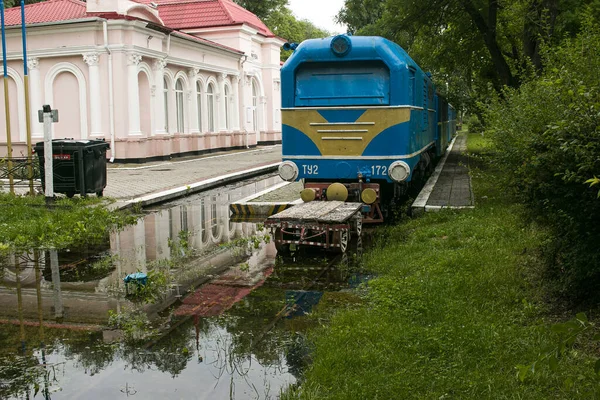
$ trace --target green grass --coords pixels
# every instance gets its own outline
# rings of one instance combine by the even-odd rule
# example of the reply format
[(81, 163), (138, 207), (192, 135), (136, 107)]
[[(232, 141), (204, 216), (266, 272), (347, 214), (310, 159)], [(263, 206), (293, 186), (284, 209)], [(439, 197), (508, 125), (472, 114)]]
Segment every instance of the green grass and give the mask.
[(43, 196), (30, 197), (26, 196), (21, 197), (9, 194), (0, 194), (0, 255), (7, 252), (13, 252), (28, 251), (32, 249), (65, 249), (73, 246), (90, 245), (106, 240), (108, 233), (110, 229), (117, 229), (136, 222), (137, 218), (124, 212), (108, 210), (105, 203), (101, 199), (89, 198), (59, 199), (50, 207), (45, 207), (45, 200)]
[(540, 281), (539, 264), (536, 250), (546, 238), (545, 232), (534, 226), (524, 224), (520, 217), (522, 209), (505, 196), (495, 172), (486, 168), (490, 148), (486, 139), (478, 135), (469, 135), (469, 151), (474, 153), (470, 163), (477, 206), (475, 210), (430, 213), (381, 231), (372, 250), (365, 257), (369, 269), (378, 274), (378, 278), (370, 282), (364, 306), (342, 311), (335, 315), (328, 326), (311, 332), (314, 348), (313, 361), (301, 386), (289, 389), (282, 398), (323, 399), (401, 399), (414, 398), (437, 399), (459, 398), (476, 399), (484, 398), (499, 399), (595, 398), (597, 383), (589, 348), (579, 343), (559, 361), (559, 369), (553, 372), (546, 366), (541, 366), (522, 384), (517, 377), (516, 365), (534, 362), (543, 350), (558, 340), (549, 329), (553, 323)]

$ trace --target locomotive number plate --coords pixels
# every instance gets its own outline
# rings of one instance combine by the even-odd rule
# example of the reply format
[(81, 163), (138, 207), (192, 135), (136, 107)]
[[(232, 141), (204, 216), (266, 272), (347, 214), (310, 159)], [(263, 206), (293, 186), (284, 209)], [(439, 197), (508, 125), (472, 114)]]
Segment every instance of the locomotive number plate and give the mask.
[(318, 175), (319, 166), (317, 165), (302, 165), (303, 169), (303, 174), (306, 175)]
[(372, 165), (371, 167), (371, 171), (372, 175), (377, 176), (387, 176), (387, 172), (388, 168), (387, 166), (377, 165)]

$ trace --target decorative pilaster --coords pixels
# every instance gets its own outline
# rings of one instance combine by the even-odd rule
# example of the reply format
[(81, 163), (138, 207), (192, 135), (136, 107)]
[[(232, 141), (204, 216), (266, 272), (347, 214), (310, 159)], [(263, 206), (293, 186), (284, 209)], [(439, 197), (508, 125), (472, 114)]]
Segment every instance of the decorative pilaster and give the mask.
[(138, 136), (142, 135), (140, 127), (140, 112), (139, 95), (138, 72), (138, 65), (142, 58), (139, 54), (132, 53), (127, 54), (128, 86), (128, 99), (129, 121), (129, 136)]
[(159, 135), (162, 134), (168, 134), (168, 130), (166, 125), (167, 117), (165, 114), (164, 88), (164, 69), (167, 64), (164, 60), (156, 59), (153, 64), (155, 86), (155, 125), (156, 127), (155, 134)]
[(94, 137), (104, 136), (102, 128), (101, 89), (99, 65), (99, 54), (94, 52), (83, 54), (83, 60), (88, 65), (89, 75), (90, 122), (91, 124), (91, 136)]
[(248, 72), (244, 72), (244, 82), (246, 86), (251, 86), (251, 82), (253, 75), (253, 74)]
[(232, 77), (232, 92), (233, 90), (232, 99), (233, 108), (232, 111), (232, 131), (240, 131), (240, 108), (241, 100), (239, 94), (240, 77), (237, 75)]
[(39, 122), (38, 115), (38, 110), (41, 110), (44, 104), (42, 99), (41, 86), (41, 82), (39, 66), (39, 58), (29, 57), (28, 62), (30, 92), (29, 96), (30, 100), (31, 118), (31, 131), (32, 137), (41, 138), (43, 137), (43, 124)]
[(260, 112), (256, 113), (258, 114), (259, 124), (258, 124), (260, 132), (265, 132), (266, 130), (266, 120), (267, 112), (266, 114), (267, 97), (265, 96), (260, 96), (259, 99), (259, 103), (258, 107), (260, 107)]
[(197, 80), (197, 74), (199, 73), (199, 69), (195, 68), (188, 69), (188, 76), (190, 84), (190, 103), (189, 101), (190, 109), (188, 114), (190, 117), (190, 131), (192, 134), (201, 132), (200, 131), (199, 121), (200, 117), (198, 108), (197, 93), (197, 88), (196, 84)]
[(226, 115), (226, 111), (225, 109), (226, 105), (226, 101), (224, 96), (225, 92), (225, 80), (228, 74), (222, 73), (217, 75), (218, 87), (218, 93), (217, 97), (218, 105), (218, 127), (220, 132), (227, 132)]

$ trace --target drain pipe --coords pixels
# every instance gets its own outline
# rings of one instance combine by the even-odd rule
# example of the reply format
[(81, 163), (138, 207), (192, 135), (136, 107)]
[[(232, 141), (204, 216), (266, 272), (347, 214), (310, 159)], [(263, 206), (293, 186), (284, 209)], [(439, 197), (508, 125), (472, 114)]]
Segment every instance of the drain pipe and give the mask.
[(238, 117), (240, 120), (240, 130), (243, 123), (244, 127), (245, 135), (245, 140), (246, 148), (249, 149), (248, 136), (249, 134), (247, 129), (245, 116), (246, 112), (244, 101), (245, 92), (244, 89), (244, 64), (248, 59), (248, 55), (244, 54), (240, 60), (240, 81), (241, 91), (238, 86), (238, 95), (239, 99), (238, 100), (239, 108)]
[(110, 125), (109, 127), (110, 131), (110, 135), (111, 157), (109, 162), (113, 163), (115, 158), (115, 154), (116, 150), (115, 145), (115, 135), (114, 112), (114, 93), (113, 74), (112, 53), (109, 48), (108, 41), (108, 32), (107, 21), (105, 18), (103, 21), (103, 28), (104, 46), (108, 54), (109, 99), (109, 115)]

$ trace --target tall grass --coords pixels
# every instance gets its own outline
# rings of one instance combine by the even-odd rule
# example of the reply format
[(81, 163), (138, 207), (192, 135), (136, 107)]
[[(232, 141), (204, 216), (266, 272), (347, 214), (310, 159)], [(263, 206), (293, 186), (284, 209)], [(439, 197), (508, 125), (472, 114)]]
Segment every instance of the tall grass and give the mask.
[(319, 399), (408, 399), (483, 398), (504, 399), (589, 398), (598, 396), (592, 356), (577, 347), (560, 360), (560, 369), (554, 372), (542, 367), (523, 384), (518, 380), (516, 366), (536, 359), (541, 351), (555, 340), (540, 281), (537, 249), (546, 238), (545, 232), (520, 220), (521, 206), (512, 203), (495, 184), (498, 180), (497, 172), (486, 167), (490, 149), (485, 138), (472, 134), (469, 138), (473, 181), (477, 206), (475, 210), (432, 213), (381, 231), (374, 249), (366, 255), (368, 267), (379, 276), (370, 283), (364, 308), (341, 311), (333, 317), (329, 326), (313, 331), (314, 359), (301, 386), (289, 390), (282, 398)]

